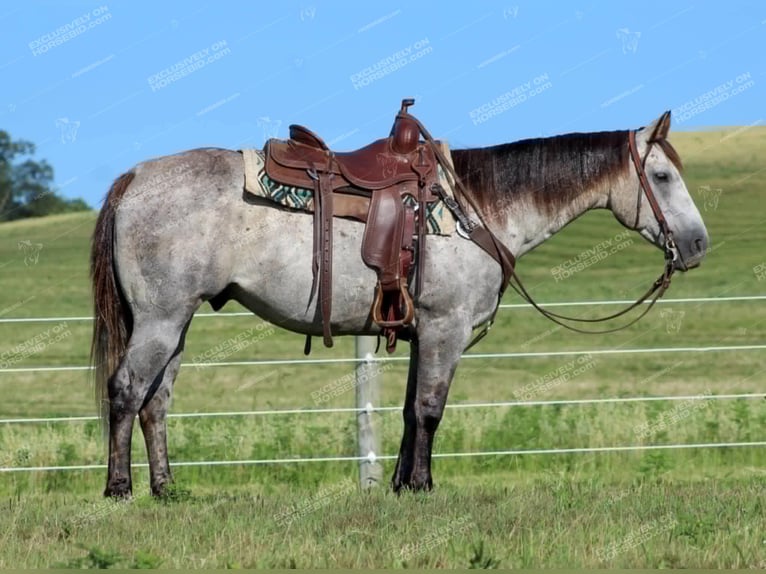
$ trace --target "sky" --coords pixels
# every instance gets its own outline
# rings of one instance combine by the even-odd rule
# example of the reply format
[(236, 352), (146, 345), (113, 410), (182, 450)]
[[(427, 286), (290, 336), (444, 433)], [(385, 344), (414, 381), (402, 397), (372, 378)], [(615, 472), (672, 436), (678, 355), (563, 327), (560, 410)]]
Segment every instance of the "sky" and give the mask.
[(499, 2), (380, 2), (309, 0), (296, 2), (106, 1), (0, 1), (0, 129), (37, 144), (37, 157), (53, 164), (56, 188), (66, 197), (81, 197), (97, 208), (114, 178), (143, 160), (198, 147), (260, 148), (269, 137), (286, 137), (289, 123), (308, 125), (339, 151), (354, 149), (387, 134), (403, 97), (416, 98), (412, 110), (437, 138), (447, 139), (454, 147), (475, 147), (570, 132), (636, 128), (648, 124), (665, 110), (673, 111), (673, 129), (687, 130), (762, 124), (766, 119), (766, 3), (758, 0), (715, 2), (692, 0), (593, 1), (511, 0)]

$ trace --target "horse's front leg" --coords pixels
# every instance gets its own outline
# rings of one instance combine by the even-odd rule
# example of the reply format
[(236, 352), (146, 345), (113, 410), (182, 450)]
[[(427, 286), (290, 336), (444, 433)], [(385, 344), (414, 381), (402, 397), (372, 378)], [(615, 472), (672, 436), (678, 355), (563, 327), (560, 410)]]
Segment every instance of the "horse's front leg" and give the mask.
[(418, 336), (413, 346), (404, 411), (405, 428), (392, 486), (396, 492), (401, 489), (430, 490), (433, 485), (431, 470), (431, 456), (435, 434), (441, 420), (446, 404), (449, 388), (462, 352), (466, 345), (471, 332), (470, 325), (457, 325), (445, 319), (419, 323)]
[(406, 393), (403, 412), (404, 429), (398, 458), (392, 481), (392, 489), (397, 492), (409, 483), (413, 468), (417, 425), (414, 407), (417, 389), (418, 354), (418, 341), (417, 336), (413, 334), (410, 344), (410, 358)]

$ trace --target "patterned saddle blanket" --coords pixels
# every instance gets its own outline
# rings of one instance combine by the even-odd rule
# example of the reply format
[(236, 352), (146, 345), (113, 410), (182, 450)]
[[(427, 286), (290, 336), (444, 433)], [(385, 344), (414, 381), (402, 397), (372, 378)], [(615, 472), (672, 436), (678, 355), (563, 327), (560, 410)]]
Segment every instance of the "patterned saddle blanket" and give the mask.
[[(292, 209), (309, 212), (314, 212), (314, 190), (286, 185), (274, 181), (267, 176), (265, 168), (265, 156), (263, 151), (255, 149), (241, 149), (245, 166), (245, 190), (252, 195), (269, 200), (276, 204)], [(427, 230), (429, 234), (449, 236), (455, 231), (455, 221), (453, 216), (441, 200), (429, 205), (426, 216)], [(348, 197), (343, 206), (348, 205), (345, 213), (336, 209), (335, 215), (359, 220), (358, 214), (365, 213), (370, 199), (364, 197)], [(440, 183), (449, 196), (453, 195), (451, 182), (440, 166), (438, 168)], [(448, 149), (445, 154), (449, 158)], [(447, 144), (442, 144), (445, 149)]]

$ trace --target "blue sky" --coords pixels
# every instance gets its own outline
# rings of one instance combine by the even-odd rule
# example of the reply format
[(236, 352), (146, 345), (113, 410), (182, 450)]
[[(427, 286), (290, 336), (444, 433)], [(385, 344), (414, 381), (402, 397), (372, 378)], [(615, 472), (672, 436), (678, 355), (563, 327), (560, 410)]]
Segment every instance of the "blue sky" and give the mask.
[(0, 129), (38, 144), (38, 156), (53, 164), (60, 193), (99, 205), (112, 179), (139, 161), (196, 147), (257, 148), (270, 136), (285, 137), (289, 123), (301, 123), (314, 129), (339, 150), (354, 148), (387, 134), (402, 97), (417, 97), (413, 110), (436, 136), (447, 138), (454, 147), (481, 146), (565, 132), (636, 128), (649, 122), (666, 109), (674, 110), (674, 129), (758, 124), (766, 121), (766, 2), (757, 1), (706, 2), (697, 0), (624, 2), (611, 0), (467, 2), (449, 3), (305, 1), (293, 2), (107, 1), (32, 1), (0, 3)]

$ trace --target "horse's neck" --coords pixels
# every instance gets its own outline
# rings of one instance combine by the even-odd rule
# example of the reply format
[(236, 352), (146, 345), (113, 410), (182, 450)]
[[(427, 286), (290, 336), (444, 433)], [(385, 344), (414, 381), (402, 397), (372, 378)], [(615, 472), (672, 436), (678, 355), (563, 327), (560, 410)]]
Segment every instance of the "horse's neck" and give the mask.
[[(570, 134), (560, 141), (530, 140), (498, 146), (452, 153), (459, 174), (478, 192), (475, 197), (483, 219), (503, 243), (518, 257), (535, 248), (582, 214), (592, 209), (608, 208), (625, 216), (627, 194), (636, 189), (637, 179), (631, 170), (627, 169), (627, 160), (619, 144), (624, 136), (621, 132), (605, 132), (593, 134)], [(596, 143), (576, 139), (594, 135)]]
[[(494, 220), (493, 230), (517, 258), (530, 251), (554, 235), (567, 225), (588, 211), (595, 209), (610, 209), (622, 222), (623, 218), (617, 212), (625, 208), (626, 202), (634, 206), (638, 179), (633, 170), (626, 170), (594, 184), (567, 202), (559, 205), (555, 210), (535, 201), (529, 195), (514, 197), (503, 210), (506, 215), (504, 221)], [(562, 180), (559, 188), (564, 190), (570, 183)]]
[(506, 225), (506, 243), (517, 258), (532, 250), (555, 234), (568, 224), (589, 210), (608, 207), (609, 189), (594, 189), (583, 193), (568, 204), (554, 211), (547, 210), (526, 198), (520, 198), (509, 207), (509, 215)]

